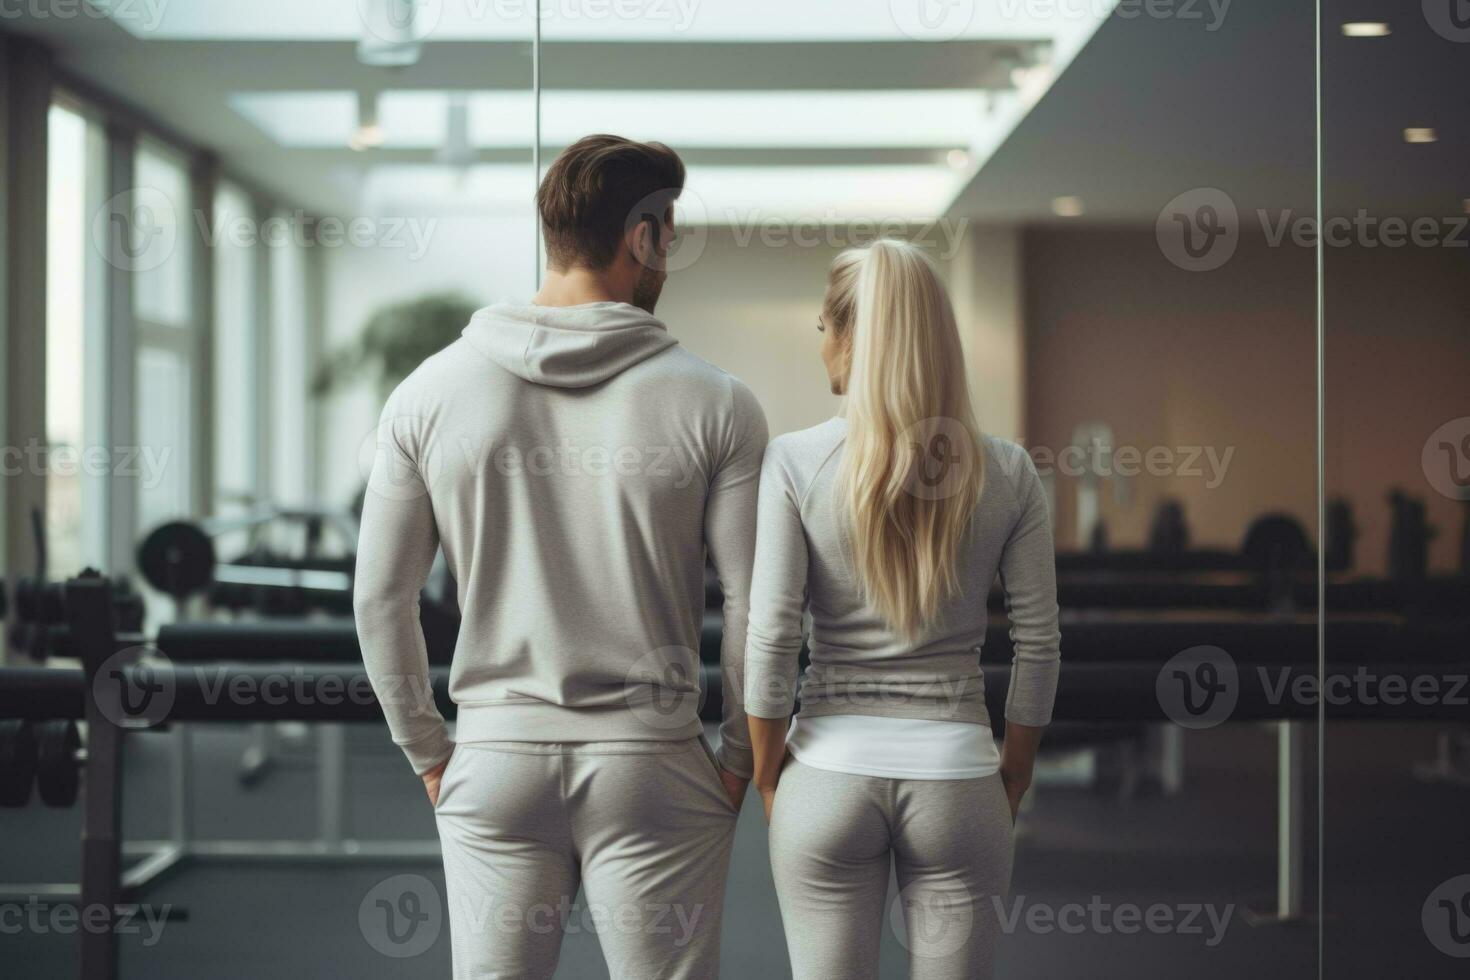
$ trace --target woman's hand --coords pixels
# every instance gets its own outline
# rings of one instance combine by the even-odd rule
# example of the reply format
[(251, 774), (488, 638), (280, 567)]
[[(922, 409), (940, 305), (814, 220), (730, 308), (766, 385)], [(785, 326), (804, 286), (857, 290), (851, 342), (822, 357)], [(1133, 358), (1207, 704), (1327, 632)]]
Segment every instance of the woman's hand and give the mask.
[(1044, 729), (1007, 722), (1000, 768), (1000, 774), (1011, 812), (1013, 826), (1016, 820), (1021, 803), (1031, 783), (1034, 764)]
[(788, 719), (766, 719), (752, 715), (747, 717), (751, 734), (754, 763), (753, 782), (762, 798), (767, 822), (769, 824), (777, 786), (786, 755), (785, 737), (788, 724)]
[(777, 786), (773, 784), (768, 786), (758, 786), (757, 788), (763, 802), (765, 818), (768, 825), (770, 824)]
[(1004, 789), (1010, 808), (1013, 826), (1016, 822), (1020, 806), (1025, 794), (1029, 788), (1030, 782), (1030, 772), (1023, 774), (1013, 773), (1007, 773), (1004, 769), (1000, 772)]
[(446, 758), (444, 762), (422, 774), (422, 779), (432, 806), (437, 807), (440, 794), (442, 779), (450, 760)]

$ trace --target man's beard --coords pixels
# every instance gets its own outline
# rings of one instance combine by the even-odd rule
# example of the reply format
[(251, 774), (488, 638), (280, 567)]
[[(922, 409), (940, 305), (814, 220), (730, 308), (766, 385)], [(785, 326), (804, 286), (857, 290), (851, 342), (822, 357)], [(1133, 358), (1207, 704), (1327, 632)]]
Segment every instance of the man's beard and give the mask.
[(661, 292), (665, 277), (657, 270), (645, 267), (641, 273), (634, 289), (632, 305), (645, 310), (648, 314), (653, 314)]

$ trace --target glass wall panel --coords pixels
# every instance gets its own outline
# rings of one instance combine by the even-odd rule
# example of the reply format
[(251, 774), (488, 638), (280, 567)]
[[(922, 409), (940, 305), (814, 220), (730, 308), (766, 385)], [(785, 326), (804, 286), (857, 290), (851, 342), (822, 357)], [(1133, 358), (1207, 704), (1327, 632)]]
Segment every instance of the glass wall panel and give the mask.
[[(675, 210), (677, 237), (656, 312), (684, 347), (736, 375), (754, 390), (774, 437), (820, 424), (845, 408), (831, 391), (817, 327), (832, 261), (845, 249), (888, 236), (918, 243), (945, 275), (961, 333), (974, 411), (983, 430), (1028, 450), (1048, 496), (1059, 578), (1063, 670), (1058, 707), (1018, 820), (1010, 897), (975, 896), (974, 915), (1003, 913), (997, 976), (1317, 976), (1314, 712), (1271, 685), (1316, 676), (1316, 272), (1312, 250), (1278, 234), (1313, 214), (1315, 5), (1309, 0), (1247, 5), (706, 2), (691, 8), (656, 3), (609, 5), (604, 16), (543, 4), (542, 167), (577, 138), (597, 131), (665, 142), (681, 154), (689, 173)], [(734, 976), (788, 976), (787, 943), (819, 942), (782, 925), (760, 813), (747, 806), (726, 901), (723, 973)], [(852, 911), (855, 935), (882, 935), (878, 975), (907, 976), (919, 929), (939, 927), (895, 867), (884, 903)], [(979, 660), (993, 694), (1004, 695), (1010, 652), (1004, 596), (996, 583), (990, 634)], [(600, 970), (594, 938), (569, 936), (562, 962), (570, 977)], [(994, 698), (994, 736), (1003, 736), (1003, 697)]]
[(1324, 470), (1328, 566), (1325, 641), (1327, 720), (1323, 777), (1323, 912), (1326, 976), (1463, 977), (1470, 952), (1470, 840), (1463, 820), (1470, 797), (1470, 734), (1465, 681), (1470, 652), (1470, 299), (1470, 140), (1461, 92), (1470, 62), (1470, 8), (1450, 0), (1390, 6), (1323, 0), (1323, 106)]

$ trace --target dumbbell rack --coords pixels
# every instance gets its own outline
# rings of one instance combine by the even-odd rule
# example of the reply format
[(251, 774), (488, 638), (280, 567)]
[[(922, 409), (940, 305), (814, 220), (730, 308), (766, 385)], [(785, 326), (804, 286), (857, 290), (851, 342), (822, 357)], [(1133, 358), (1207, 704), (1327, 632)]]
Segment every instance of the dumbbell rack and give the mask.
[[(81, 717), (85, 749), (77, 755), (84, 775), (81, 883), (0, 884), (0, 901), (76, 902), (83, 909), (107, 909), (108, 925), (120, 910), (137, 905), (137, 896), (164, 876), (194, 861), (366, 862), (434, 860), (440, 855), (438, 841), (369, 841), (345, 836), (346, 732), (344, 721), (321, 722), (318, 835), (305, 840), (200, 840), (195, 837), (189, 781), (193, 756), (188, 720), (249, 721), (249, 717), (225, 711), (218, 719), (199, 713), (197, 706), (187, 715), (169, 723), (171, 781), (168, 838), (126, 842), (122, 836), (123, 738), (141, 730), (116, 723), (130, 714), (116, 703), (104, 703), (99, 693), (115, 686), (95, 684), (103, 672), (135, 669), (137, 664), (121, 665), (119, 652), (145, 644), (144, 636), (117, 631), (111, 582), (91, 570), (65, 584), (65, 608), (69, 648), (82, 659), (81, 672), (47, 667), (36, 670), (76, 694), (65, 710), (42, 708), (36, 717)], [(80, 977), (84, 980), (118, 980), (117, 931), (109, 927), (80, 931)], [(345, 713), (353, 721), (380, 718), (375, 705), (353, 707)], [(289, 710), (279, 713), (278, 721), (290, 716)]]
[(170, 832), (168, 838), (132, 841), (124, 844), (124, 855), (142, 859), (138, 867), (150, 864), (157, 868), (149, 880), (189, 859), (210, 859), (222, 861), (354, 862), (417, 861), (437, 859), (440, 853), (438, 840), (373, 840), (347, 836), (347, 731), (344, 722), (314, 723), (317, 734), (317, 835), (307, 839), (203, 839), (195, 836), (189, 775), (192, 765), (191, 731), (187, 724), (172, 726)]

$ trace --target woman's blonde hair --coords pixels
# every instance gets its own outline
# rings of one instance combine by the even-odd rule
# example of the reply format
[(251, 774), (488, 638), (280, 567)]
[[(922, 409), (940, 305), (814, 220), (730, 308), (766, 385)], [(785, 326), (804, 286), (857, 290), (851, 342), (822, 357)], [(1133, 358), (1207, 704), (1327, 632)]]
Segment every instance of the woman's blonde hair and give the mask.
[(970, 402), (964, 357), (950, 299), (934, 265), (916, 245), (884, 239), (841, 253), (833, 264), (824, 311), (842, 346), (849, 368), (846, 388), (847, 444), (835, 491), (850, 516), (850, 540), (856, 573), (868, 602), (896, 632), (911, 638), (936, 619), (941, 602), (957, 591), (957, 549), (969, 527), (984, 486), (984, 454)]

